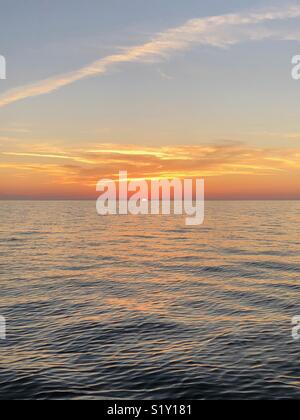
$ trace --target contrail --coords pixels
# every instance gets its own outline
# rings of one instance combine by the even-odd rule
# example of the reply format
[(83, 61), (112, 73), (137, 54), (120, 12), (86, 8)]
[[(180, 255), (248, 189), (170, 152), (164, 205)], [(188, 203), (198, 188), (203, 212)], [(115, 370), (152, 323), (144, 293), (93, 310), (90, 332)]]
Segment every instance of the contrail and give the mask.
[[(300, 5), (296, 5), (281, 9), (275, 9), (253, 13), (235, 14), (231, 14), (194, 19), (188, 21), (183, 25), (155, 35), (151, 41), (140, 45), (124, 49), (122, 53), (108, 56), (94, 62), (78, 70), (57, 76), (10, 90), (0, 96), (0, 108), (18, 101), (28, 98), (50, 93), (63, 87), (69, 85), (86, 78), (107, 73), (112, 66), (120, 63), (139, 62), (153, 62), (153, 60), (164, 59), (173, 52), (187, 49), (196, 44), (210, 45), (220, 47), (231, 45), (245, 39), (261, 39), (273, 36), (273, 32), (263, 30), (261, 33), (254, 28), (249, 33), (249, 26), (273, 21), (282, 20), (300, 17)], [(248, 29), (245, 34), (241, 33), (241, 28)], [(239, 30), (237, 34), (231, 33), (235, 28)], [(284, 39), (288, 39), (285, 33)]]

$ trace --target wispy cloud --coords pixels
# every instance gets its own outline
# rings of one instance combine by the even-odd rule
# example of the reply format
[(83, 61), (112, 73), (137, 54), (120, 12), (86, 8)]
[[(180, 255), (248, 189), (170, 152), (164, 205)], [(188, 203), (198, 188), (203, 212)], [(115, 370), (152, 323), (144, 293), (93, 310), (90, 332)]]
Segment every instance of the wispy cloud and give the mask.
[(0, 134), (4, 133), (5, 134), (12, 134), (10, 133), (17, 134), (27, 134), (31, 133), (31, 130), (27, 127), (1, 127), (0, 130)]
[(148, 179), (192, 178), (205, 177), (207, 181), (207, 191), (209, 196), (220, 197), (300, 197), (299, 180), (300, 172), (300, 148), (253, 148), (241, 143), (226, 143), (191, 146), (137, 147), (133, 145), (123, 145), (99, 144), (97, 148), (71, 149), (66, 148), (54, 153), (43, 146), (40, 151), (33, 152), (24, 150), (22, 146), (10, 152), (4, 151), (0, 152), (0, 198), (25, 196), (39, 198), (59, 197), (63, 198), (86, 197), (92, 198), (96, 195), (95, 186), (100, 178), (118, 179), (119, 170), (127, 170), (131, 179)]
[[(230, 143), (222, 145), (180, 146), (168, 146), (152, 148), (148, 147), (141, 147), (137, 149), (132, 145), (116, 145), (104, 144), (95, 149), (88, 149), (66, 150), (56, 154), (43, 152), (35, 153), (22, 151), (8, 152), (2, 151), (0, 155), (7, 162), (22, 165), (34, 164), (44, 162), (45, 167), (49, 165), (57, 165), (63, 168), (70, 168), (78, 174), (74, 182), (84, 183), (86, 179), (95, 183), (99, 177), (118, 177), (119, 168), (127, 169), (133, 177), (149, 179), (155, 177), (165, 178), (195, 176), (254, 175), (275, 175), (279, 172), (284, 172), (294, 169), (300, 169), (300, 153), (298, 149), (251, 148), (241, 143)], [(70, 161), (70, 163), (58, 164), (62, 160)]]
[(76, 162), (85, 163), (90, 164), (88, 163), (93, 163), (93, 161), (81, 158), (77, 156), (69, 156), (65, 154), (36, 153), (15, 152), (2, 152), (1, 154), (4, 156), (26, 157), (27, 157), (43, 159), (52, 159), (67, 160), (71, 160)]
[(284, 8), (245, 13), (221, 15), (190, 20), (183, 25), (155, 35), (151, 41), (137, 46), (123, 49), (121, 53), (107, 56), (88, 65), (78, 70), (14, 89), (8, 91), (0, 96), (0, 107), (28, 98), (50, 93), (54, 91), (83, 79), (98, 75), (105, 74), (113, 65), (132, 62), (153, 62), (153, 60), (161, 60), (166, 58), (175, 51), (181, 51), (191, 47), (196, 44), (210, 45), (217, 47), (224, 47), (248, 40), (258, 40), (272, 38), (285, 40), (294, 39), (299, 39), (299, 33), (290, 33), (289, 29), (264, 28), (263, 24), (300, 17), (300, 5), (293, 5)]
[(162, 79), (169, 80), (173, 80), (173, 77), (167, 74), (162, 70), (160, 68), (157, 70), (159, 75), (160, 75)]

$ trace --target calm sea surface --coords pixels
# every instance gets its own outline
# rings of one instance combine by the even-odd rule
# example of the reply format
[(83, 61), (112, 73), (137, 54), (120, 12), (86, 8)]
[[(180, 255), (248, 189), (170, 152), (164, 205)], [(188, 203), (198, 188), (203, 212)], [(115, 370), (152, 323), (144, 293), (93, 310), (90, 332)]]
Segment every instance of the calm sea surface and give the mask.
[(197, 227), (185, 227), (183, 217), (131, 216), (98, 217), (93, 202), (0, 202), (0, 251), (1, 285), (0, 314), (7, 319), (7, 341), (0, 341), (0, 398), (80, 398), (153, 399), (176, 398), (196, 399), (267, 398), (300, 398), (300, 342), (291, 338), (291, 318), (300, 313), (300, 202), (207, 202), (205, 225)]

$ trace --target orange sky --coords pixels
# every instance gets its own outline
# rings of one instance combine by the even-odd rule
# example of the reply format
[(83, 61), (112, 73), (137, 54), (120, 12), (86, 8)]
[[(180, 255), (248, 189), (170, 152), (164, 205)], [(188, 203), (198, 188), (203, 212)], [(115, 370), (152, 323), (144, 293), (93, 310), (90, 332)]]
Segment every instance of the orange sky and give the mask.
[(105, 144), (77, 149), (65, 149), (44, 145), (18, 146), (13, 149), (8, 147), (0, 153), (0, 199), (17, 199), (22, 198), (33, 199), (93, 199), (97, 197), (96, 184), (102, 178), (117, 179), (119, 171), (126, 170), (130, 178), (150, 179), (155, 178), (206, 178), (206, 199), (300, 199), (300, 149), (255, 148), (239, 143), (226, 143), (217, 145), (146, 147), (127, 145), (117, 145)]
[[(150, 16), (147, 9), (120, 4), (117, 8), (110, 2), (93, 2), (93, 6), (71, 8), (64, 2), (27, 6), (20, 12), (8, 2), (1, 12), (3, 16), (3, 32), (8, 34), (0, 54), (5, 56), (7, 78), (0, 81), (0, 199), (96, 199), (96, 185), (101, 178), (116, 179), (120, 171), (127, 171), (130, 178), (146, 179), (159, 178), (206, 178), (206, 199), (300, 199), (299, 79), (295, 81), (292, 57), (299, 52), (295, 46), (299, 40), (300, 5), (284, 1), (272, 6), (261, 0), (237, 6), (229, 2), (220, 2), (218, 8), (208, 2), (197, 2), (196, 8), (188, 2), (165, 1)], [(55, 33), (50, 30), (55, 15)]]

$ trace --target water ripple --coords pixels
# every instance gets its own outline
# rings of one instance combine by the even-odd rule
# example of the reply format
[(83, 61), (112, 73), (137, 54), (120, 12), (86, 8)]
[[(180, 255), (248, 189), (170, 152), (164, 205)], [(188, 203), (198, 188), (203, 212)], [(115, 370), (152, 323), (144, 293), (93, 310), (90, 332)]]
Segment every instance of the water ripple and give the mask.
[[(100, 398), (151, 399), (264, 399), (288, 399), (300, 397), (299, 343), (291, 339), (291, 317), (300, 314), (300, 286), (299, 275), (300, 233), (299, 224), (300, 204), (296, 202), (207, 203), (206, 221), (204, 227), (186, 228), (182, 217), (113, 217), (101, 218), (95, 215), (94, 203), (84, 202), (18, 203), (1, 202), (0, 245), (1, 289), (0, 314), (7, 318), (7, 341), (0, 341), (0, 399), (96, 399)], [(24, 224), (24, 210), (26, 214), (26, 228)]]

